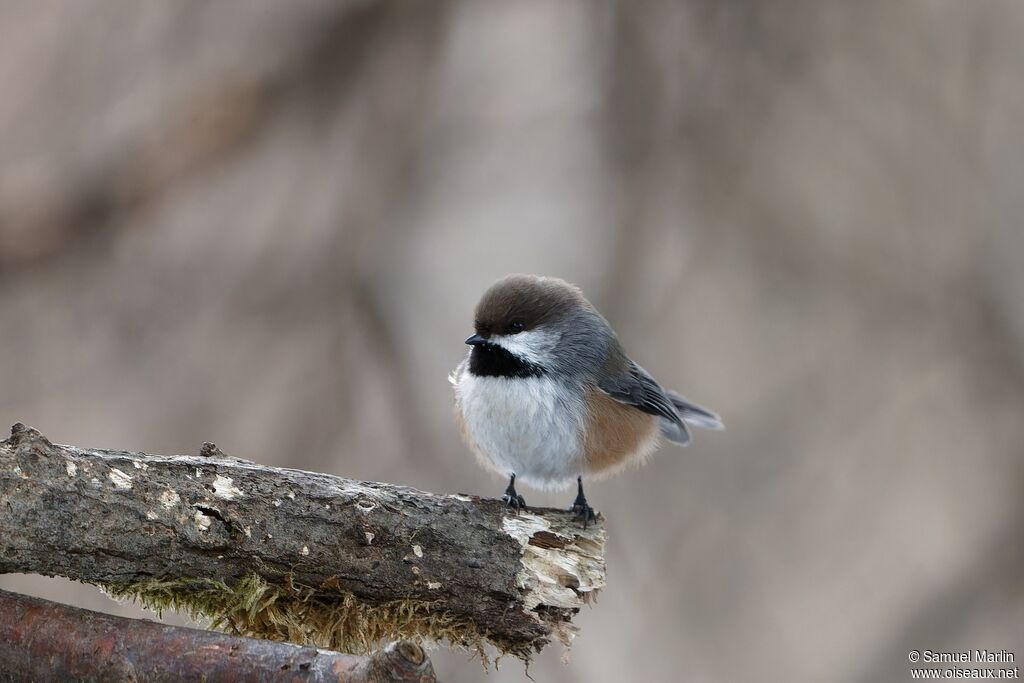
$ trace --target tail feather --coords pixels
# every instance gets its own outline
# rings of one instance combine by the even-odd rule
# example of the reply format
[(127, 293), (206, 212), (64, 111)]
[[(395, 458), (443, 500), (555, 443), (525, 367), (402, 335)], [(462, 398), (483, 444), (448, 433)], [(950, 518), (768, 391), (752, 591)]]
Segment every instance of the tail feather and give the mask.
[(692, 403), (676, 392), (668, 390), (666, 394), (679, 414), (684, 423), (708, 429), (717, 430), (724, 430), (724, 425), (720, 417), (715, 413), (707, 409)]
[(689, 431), (684, 423), (680, 422), (674, 422), (664, 418), (659, 418), (659, 425), (661, 433), (664, 437), (673, 442), (684, 446), (688, 445), (691, 439)]

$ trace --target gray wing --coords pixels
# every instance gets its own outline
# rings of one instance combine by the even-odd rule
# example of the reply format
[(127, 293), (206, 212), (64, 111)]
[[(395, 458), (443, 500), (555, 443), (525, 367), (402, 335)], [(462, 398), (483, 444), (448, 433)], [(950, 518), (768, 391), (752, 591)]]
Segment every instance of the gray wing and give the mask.
[(688, 430), (670, 398), (649, 373), (632, 361), (628, 361), (626, 369), (623, 373), (608, 377), (598, 382), (598, 387), (614, 399), (624, 404), (632, 406), (642, 411), (659, 417), (662, 434), (670, 440), (685, 445), (691, 439)]

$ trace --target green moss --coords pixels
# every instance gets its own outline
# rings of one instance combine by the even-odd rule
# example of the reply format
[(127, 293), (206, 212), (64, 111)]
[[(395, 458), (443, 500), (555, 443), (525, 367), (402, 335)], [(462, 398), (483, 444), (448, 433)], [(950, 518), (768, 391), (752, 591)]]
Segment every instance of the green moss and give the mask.
[(131, 599), (160, 615), (168, 609), (187, 614), (196, 621), (208, 623), (209, 627), (238, 635), (310, 645), (349, 653), (362, 654), (377, 648), (384, 642), (396, 639), (441, 642), (472, 649), (486, 665), (485, 642), (494, 645), (500, 653), (526, 657), (526, 652), (507, 652), (469, 621), (439, 610), (429, 601), (402, 600), (370, 604), (345, 591), (268, 583), (256, 574), (249, 574), (232, 585), (212, 579), (151, 580), (102, 585), (104, 592), (117, 599)]

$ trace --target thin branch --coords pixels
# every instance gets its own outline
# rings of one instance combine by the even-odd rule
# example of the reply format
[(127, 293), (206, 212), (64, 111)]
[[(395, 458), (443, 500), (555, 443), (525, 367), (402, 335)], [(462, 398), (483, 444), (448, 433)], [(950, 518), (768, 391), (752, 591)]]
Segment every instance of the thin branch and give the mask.
[(131, 596), (156, 609), (169, 607), (212, 618), (214, 625), (236, 633), (361, 653), (396, 638), (444, 640), (481, 651), (484, 642), (525, 659), (555, 638), (567, 645), (575, 631), (570, 619), (605, 585), (604, 532), (599, 521), (585, 529), (566, 511), (535, 508), (515, 516), (499, 501), (461, 495), (435, 495), (400, 486), (348, 480), (329, 475), (268, 467), (226, 456), (210, 444), (197, 456), (161, 456), (54, 445), (34, 430), (18, 424), (0, 445), (0, 571), (57, 575), (100, 585), (116, 596)]
[(404, 640), (367, 656), (354, 656), (304, 646), (247, 638), (108, 615), (0, 590), (0, 680), (128, 680), (142, 682), (200, 680), (265, 681), (287, 675), (288, 681), (354, 683), (380, 683), (408, 681), (432, 683), (436, 680), (431, 664), (421, 647)]

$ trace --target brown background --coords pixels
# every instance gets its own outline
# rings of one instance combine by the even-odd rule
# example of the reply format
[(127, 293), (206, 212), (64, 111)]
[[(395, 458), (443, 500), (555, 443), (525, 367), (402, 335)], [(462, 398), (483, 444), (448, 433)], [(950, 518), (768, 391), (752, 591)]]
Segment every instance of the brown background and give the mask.
[[(194, 453), (205, 439), (247, 459), (452, 492), (500, 493), (504, 483), (478, 469), (452, 428), (447, 373), (464, 354), (474, 301), (488, 283), (511, 270), (556, 274), (578, 283), (613, 322), (630, 353), (666, 384), (722, 412), (728, 431), (698, 434), (691, 449), (664, 448), (646, 467), (588, 490), (608, 520), (610, 585), (596, 607), (584, 613), (568, 667), (554, 647), (530, 668), (537, 681), (909, 680), (908, 649), (1008, 648), (1024, 658), (1024, 227), (1024, 6), (1013, 2), (669, 2), (262, 2), (13, 0), (0, 8), (0, 421), (30, 423), (58, 442), (169, 453)], [(83, 586), (28, 577), (2, 577), (1, 586), (119, 613), (139, 613)], [(446, 681), (474, 681), (483, 675), (467, 654), (437, 651), (435, 664)], [(522, 665), (507, 660), (492, 682), (524, 680)], [(573, 496), (524, 492), (530, 503), (567, 505)]]

